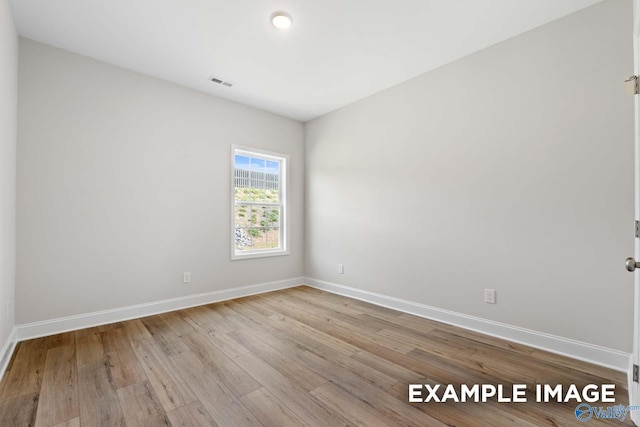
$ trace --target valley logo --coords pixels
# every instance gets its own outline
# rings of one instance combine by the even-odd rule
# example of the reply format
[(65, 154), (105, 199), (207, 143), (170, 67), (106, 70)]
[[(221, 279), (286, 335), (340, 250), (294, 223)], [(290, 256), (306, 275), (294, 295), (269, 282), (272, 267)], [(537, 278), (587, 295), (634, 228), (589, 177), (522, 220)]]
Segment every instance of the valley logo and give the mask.
[(585, 422), (590, 420), (594, 417), (597, 419), (616, 419), (622, 422), (626, 419), (629, 412), (640, 410), (640, 406), (626, 406), (622, 404), (608, 407), (595, 407), (585, 403), (582, 403), (575, 408), (575, 415), (578, 420)]

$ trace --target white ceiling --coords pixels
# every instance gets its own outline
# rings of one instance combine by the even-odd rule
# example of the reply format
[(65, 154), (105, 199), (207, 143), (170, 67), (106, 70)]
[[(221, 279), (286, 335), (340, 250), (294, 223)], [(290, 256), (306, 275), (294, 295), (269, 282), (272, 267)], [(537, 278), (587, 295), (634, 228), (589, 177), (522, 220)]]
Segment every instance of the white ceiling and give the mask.
[[(11, 0), (19, 35), (211, 94), (303, 121), (319, 116), (481, 49), (601, 1), (596, 0), (215, 0)], [(288, 31), (276, 30), (270, 22), (271, 13), (283, 10), (293, 17), (293, 25)], [(212, 75), (233, 83), (232, 89), (207, 81)]]

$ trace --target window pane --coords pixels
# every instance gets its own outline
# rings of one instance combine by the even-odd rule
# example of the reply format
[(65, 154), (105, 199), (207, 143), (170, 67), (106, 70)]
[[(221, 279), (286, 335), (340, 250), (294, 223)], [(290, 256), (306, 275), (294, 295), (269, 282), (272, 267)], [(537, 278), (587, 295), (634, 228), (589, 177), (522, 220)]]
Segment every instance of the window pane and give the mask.
[(254, 227), (260, 225), (259, 210), (259, 208), (255, 206), (251, 206), (250, 225)]
[(266, 172), (277, 175), (279, 174), (280, 163), (276, 161), (267, 160), (266, 163)]
[(244, 196), (250, 186), (250, 172), (248, 169), (236, 168), (234, 171), (234, 188), (235, 196), (236, 200), (245, 201), (248, 199)]
[(279, 227), (280, 221), (280, 208), (276, 206), (260, 206), (262, 207), (255, 208), (257, 212), (258, 221), (259, 221), (257, 225), (264, 227), (268, 229), (275, 227)]
[(246, 228), (236, 227), (235, 230), (235, 249), (241, 251), (246, 251), (252, 249), (252, 238), (250, 234)]
[(265, 170), (266, 161), (264, 159), (256, 158), (252, 158), (254, 157), (250, 158), (250, 164), (251, 164), (250, 168), (253, 172), (254, 171), (264, 172)]
[(267, 248), (273, 249), (281, 247), (280, 246), (280, 228), (273, 228), (266, 232), (266, 242)]
[(236, 170), (237, 169), (244, 169), (248, 170), (249, 168), (249, 157), (240, 155), (235, 155), (234, 160)]
[(250, 218), (251, 220), (251, 206), (245, 205), (235, 205), (235, 226), (247, 227), (251, 225)]
[(262, 229), (254, 228), (249, 230), (251, 235), (253, 239), (253, 249), (265, 249), (266, 247), (266, 242), (265, 233)]

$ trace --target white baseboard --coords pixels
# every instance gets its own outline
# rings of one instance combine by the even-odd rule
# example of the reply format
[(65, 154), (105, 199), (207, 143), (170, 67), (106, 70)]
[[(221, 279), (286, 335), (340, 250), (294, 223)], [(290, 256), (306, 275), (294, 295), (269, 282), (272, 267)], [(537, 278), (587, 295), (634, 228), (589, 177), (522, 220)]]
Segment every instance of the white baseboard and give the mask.
[(0, 380), (8, 364), (17, 342), (29, 339), (167, 312), (267, 292), (294, 287), (303, 284), (316, 288), (418, 316), (453, 325), (577, 359), (623, 372), (628, 372), (631, 354), (583, 342), (442, 309), (393, 297), (315, 279), (299, 277), (289, 279), (205, 293), (83, 314), (20, 325), (16, 325), (0, 353)]
[(11, 331), (6, 341), (2, 347), (0, 351), (0, 380), (2, 379), (7, 368), (16, 346), (17, 342), (16, 338), (17, 332), (15, 326)]
[(16, 325), (17, 341), (21, 341), (64, 332), (143, 317), (186, 308), (228, 300), (297, 286), (303, 283), (304, 278), (300, 277), (283, 280), (192, 295), (159, 301), (100, 311), (19, 325)]
[(463, 314), (401, 299), (337, 284), (306, 277), (304, 283), (311, 287), (353, 298), (381, 306), (471, 330), (573, 358), (609, 368), (622, 372), (628, 372), (631, 354), (616, 350), (562, 337)]

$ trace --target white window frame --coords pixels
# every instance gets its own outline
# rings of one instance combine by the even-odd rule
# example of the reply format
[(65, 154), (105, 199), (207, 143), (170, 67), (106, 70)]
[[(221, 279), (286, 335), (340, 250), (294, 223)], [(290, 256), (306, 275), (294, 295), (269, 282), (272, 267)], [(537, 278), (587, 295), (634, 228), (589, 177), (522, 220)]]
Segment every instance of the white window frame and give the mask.
[[(279, 256), (289, 255), (289, 186), (288, 180), (289, 156), (285, 154), (268, 151), (256, 148), (237, 145), (231, 145), (230, 186), (231, 200), (230, 207), (231, 219), (230, 236), (231, 260), (239, 260)], [(246, 251), (236, 251), (235, 244), (235, 207), (236, 203), (235, 196), (235, 155), (242, 155), (252, 157), (257, 157), (273, 161), (278, 161), (280, 164), (280, 192), (279, 196), (281, 201), (280, 224), (280, 248), (276, 249), (258, 249)]]

